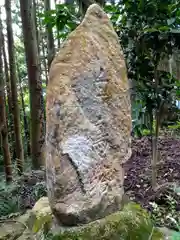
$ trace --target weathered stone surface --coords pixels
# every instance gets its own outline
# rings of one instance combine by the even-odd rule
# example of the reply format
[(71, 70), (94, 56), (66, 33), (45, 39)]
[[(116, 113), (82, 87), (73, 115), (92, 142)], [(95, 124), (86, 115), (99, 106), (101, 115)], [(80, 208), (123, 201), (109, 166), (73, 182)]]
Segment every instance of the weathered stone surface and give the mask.
[(107, 240), (135, 240), (133, 239), (142, 240), (148, 239), (155, 240), (163, 240), (164, 238), (163, 234), (156, 228), (153, 225), (146, 211), (142, 209), (139, 205), (133, 203), (129, 203), (131, 204), (126, 205), (122, 211), (117, 212), (108, 216), (104, 218), (88, 224), (79, 227), (75, 227), (67, 229), (60, 229), (59, 233), (55, 234), (54, 240), (74, 240), (72, 239), (81, 240), (100, 240), (98, 239)]
[(131, 111), (128, 82), (123, 54), (118, 41), (118, 38), (107, 16), (98, 5), (93, 4), (88, 9), (84, 19), (74, 32), (71, 33), (52, 63), (49, 75), (49, 81), (47, 91), (47, 101), (46, 156), (46, 163), (48, 195), (53, 213), (61, 225), (75, 225), (90, 222), (103, 217), (120, 209), (123, 193), (124, 171), (122, 165), (131, 155), (130, 141), (131, 123)]
[[(49, 205), (49, 201), (47, 197), (42, 197), (44, 198), (39, 199), (32, 210), (27, 211), (27, 213), (17, 218), (12, 221), (6, 221), (0, 225), (0, 240), (40, 240), (44, 239), (61, 240), (83, 240), (97, 240), (101, 239), (106, 240), (115, 240), (119, 239), (124, 240), (132, 240), (136, 239), (140, 240), (149, 239), (153, 240), (178, 239), (179, 235), (178, 233), (166, 228), (158, 228), (154, 227), (150, 218), (149, 214), (138, 205), (132, 202), (126, 204), (122, 210), (118, 212), (112, 214), (101, 219), (81, 226), (71, 227), (55, 227), (54, 224), (53, 217), (51, 209)], [(47, 234), (52, 237), (46, 238)]]
[(24, 215), (17, 217), (13, 219), (4, 220), (4, 222), (0, 223), (0, 240), (40, 240), (44, 239), (44, 236), (48, 230), (50, 230), (52, 222), (52, 213), (51, 209), (49, 205), (49, 201), (47, 197), (43, 197), (37, 201), (32, 210), (27, 211)]
[(32, 210), (31, 216), (32, 214), (31, 223), (29, 225), (31, 230), (35, 233), (39, 231), (37, 230), (41, 228), (41, 225), (49, 224), (49, 222), (52, 222), (52, 212), (50, 207), (48, 198), (46, 197), (42, 197), (42, 198), (38, 200)]
[[(164, 239), (163, 233), (153, 226), (152, 222), (147, 212), (138, 205), (134, 203), (130, 203), (126, 205), (121, 211), (114, 213), (101, 219), (81, 226), (71, 227), (59, 227), (55, 228), (51, 227), (48, 233), (52, 237), (47, 239), (58, 240), (75, 240), (73, 239), (80, 240), (97, 240), (101, 239), (106, 240), (115, 240), (119, 239), (124, 240), (132, 240), (136, 239), (141, 240), (149, 239), (154, 240), (160, 240)], [(35, 236), (37, 240), (43, 239), (44, 224), (47, 218), (42, 215), (39, 220), (42, 224), (36, 233)], [(35, 221), (33, 229), (37, 228)], [(48, 200), (44, 198), (43, 202), (46, 201), (48, 205)], [(44, 212), (42, 209), (40, 212)], [(47, 216), (48, 218), (49, 212)]]
[(23, 233), (24, 229), (25, 229), (23, 225), (19, 223), (10, 222), (6, 222), (0, 226), (0, 240), (12, 240), (16, 239)]
[(28, 210), (27, 213), (21, 216), (14, 219), (8, 219), (3, 222), (0, 223), (0, 240), (14, 240), (19, 238), (28, 227), (27, 221), (28, 222), (30, 216), (30, 212)]

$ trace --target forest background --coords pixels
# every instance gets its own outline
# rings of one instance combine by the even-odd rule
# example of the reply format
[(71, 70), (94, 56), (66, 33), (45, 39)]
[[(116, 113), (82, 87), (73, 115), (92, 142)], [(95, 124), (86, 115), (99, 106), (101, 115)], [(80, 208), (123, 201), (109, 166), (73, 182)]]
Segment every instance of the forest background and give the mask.
[[(131, 89), (132, 109), (132, 117), (133, 155), (127, 165), (127, 174), (125, 182), (125, 190), (138, 202), (152, 212), (152, 218), (159, 224), (177, 229), (180, 223), (179, 208), (180, 177), (177, 173), (180, 169), (180, 113), (180, 3), (175, 0), (130, 0), (112, 1), (99, 0), (98, 3), (103, 6), (111, 20), (118, 35), (125, 57)], [(31, 208), (36, 200), (47, 193), (43, 175), (44, 169), (44, 148), (46, 117), (45, 119), (46, 88), (48, 81), (48, 73), (52, 59), (69, 33), (75, 29), (82, 19), (91, 1), (77, 0), (56, 1), (44, 0), (4, 0), (0, 4), (0, 114), (0, 217), (5, 218), (14, 214), (19, 214), (27, 208)], [(140, 177), (140, 168), (142, 176)]]

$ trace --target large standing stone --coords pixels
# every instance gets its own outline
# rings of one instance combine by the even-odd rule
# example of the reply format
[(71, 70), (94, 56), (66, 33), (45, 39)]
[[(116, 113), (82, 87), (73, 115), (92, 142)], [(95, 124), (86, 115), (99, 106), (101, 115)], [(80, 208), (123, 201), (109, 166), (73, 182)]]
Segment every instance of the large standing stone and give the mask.
[(89, 7), (82, 23), (69, 36), (52, 63), (49, 75), (49, 82), (47, 90), (47, 118), (46, 141), (46, 159), (47, 177), (48, 195), (53, 213), (60, 224), (70, 226), (89, 222), (103, 217), (120, 209), (122, 204), (123, 188), (124, 177), (123, 164), (131, 155), (130, 141), (131, 123), (131, 111), (129, 89), (125, 64), (123, 54), (119, 44), (117, 36), (108, 17), (98, 5), (94, 4)]

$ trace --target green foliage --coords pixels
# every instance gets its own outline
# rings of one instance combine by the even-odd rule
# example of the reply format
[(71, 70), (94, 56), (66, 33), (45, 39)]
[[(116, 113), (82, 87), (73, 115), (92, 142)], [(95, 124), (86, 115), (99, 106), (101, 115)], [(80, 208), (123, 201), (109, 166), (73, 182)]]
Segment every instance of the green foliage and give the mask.
[(180, 17), (179, 2), (171, 0), (166, 1), (158, 0), (159, 1), (152, 0), (147, 2), (140, 0), (134, 2), (133, 0), (124, 0), (115, 6), (107, 6), (106, 11), (111, 13), (111, 19), (120, 38), (126, 58), (126, 62), (127, 64), (129, 77), (133, 82), (134, 91), (136, 95), (136, 99), (140, 99), (146, 112), (152, 117), (158, 113), (162, 115), (163, 106), (171, 107), (175, 99), (179, 98), (179, 94), (180, 90), (179, 85), (179, 80), (175, 79), (169, 72), (160, 71), (158, 67), (160, 62), (165, 56), (168, 58), (176, 48), (180, 47), (180, 33), (173, 31), (179, 28)]
[(151, 217), (157, 226), (165, 226), (170, 229), (173, 229), (180, 232), (180, 216), (178, 208), (179, 208), (180, 190), (180, 188), (178, 184), (174, 183), (166, 187), (161, 189), (162, 191), (157, 195), (160, 197), (156, 198), (153, 202), (150, 202), (151, 208), (152, 206), (151, 213)]
[[(14, 180), (11, 184), (7, 185), (4, 180), (4, 175), (1, 174), (0, 176), (3, 180), (0, 179), (0, 218), (8, 218), (12, 216), (12, 214), (18, 214), (23, 212), (26, 211), (26, 204), (29, 204), (27, 208), (32, 207), (31, 202), (32, 200), (34, 203), (37, 201), (42, 197), (47, 195), (47, 190), (46, 185), (44, 181), (38, 181), (38, 179), (36, 184), (32, 177), (29, 181), (23, 180), (23, 175), (22, 178), (17, 175), (17, 172), (15, 166), (13, 166), (14, 174)], [(25, 166), (26, 170), (29, 166), (29, 162), (27, 167), (25, 164)], [(31, 169), (28, 170), (31, 171)], [(28, 172), (25, 173), (28, 174)]]
[(152, 218), (158, 226), (166, 226), (169, 228), (175, 229), (179, 229), (180, 221), (179, 214), (177, 210), (176, 209), (177, 204), (178, 204), (177, 200), (170, 195), (166, 195), (165, 198), (166, 201), (164, 206), (156, 203), (157, 202), (151, 202), (152, 210), (153, 208), (152, 214)]
[[(133, 81), (133, 85), (136, 96), (136, 100), (140, 99), (143, 105), (142, 107), (145, 115), (149, 114), (149, 123), (140, 127), (143, 129), (147, 129), (151, 130), (153, 118), (158, 111), (162, 113), (164, 105), (171, 109), (175, 95), (178, 99), (180, 91), (180, 83), (171, 74), (159, 70), (158, 66), (163, 57), (171, 55), (174, 48), (179, 46), (180, 34), (174, 32), (179, 27), (180, 18), (179, 3), (173, 0), (169, 0), (165, 2), (161, 0), (156, 1), (152, 0), (147, 2), (140, 0), (136, 1), (130, 0), (124, 0), (119, 3), (113, 4), (106, 4), (105, 10), (110, 17), (116, 31), (120, 38), (126, 58), (129, 78)], [(44, 25), (48, 23), (54, 28), (55, 26), (58, 30), (58, 37), (63, 41), (70, 32), (73, 31), (79, 22), (80, 17), (77, 10), (76, 5), (57, 4), (55, 9), (40, 15), (42, 16)], [(142, 111), (137, 119), (142, 119), (143, 116)], [(136, 126), (136, 130), (141, 126)], [(161, 123), (163, 120), (162, 116)]]
[[(154, 190), (156, 186), (157, 171), (158, 151), (157, 147), (158, 143), (159, 132), (162, 124), (166, 119), (169, 111), (175, 103), (175, 101), (179, 96), (179, 81), (172, 74), (170, 68), (168, 72), (160, 70), (160, 64), (164, 58), (170, 59), (169, 58), (180, 46), (180, 34), (174, 32), (174, 30), (179, 30), (180, 16), (180, 3), (174, 0), (169, 0), (165, 1), (159, 0), (151, 0), (147, 1), (139, 0), (135, 1), (131, 0), (122, 0), (116, 7), (111, 9), (113, 17), (116, 16), (113, 22), (117, 25), (116, 29), (121, 41), (126, 59), (126, 62), (128, 70), (128, 76), (132, 83), (133, 87), (133, 92), (137, 100), (141, 102), (144, 112), (143, 116), (148, 116), (148, 124), (142, 124), (141, 128), (144, 130), (147, 126), (152, 136), (152, 186)], [(141, 136), (142, 135), (139, 123), (138, 123), (136, 128), (134, 128), (137, 134)], [(155, 121), (155, 128), (152, 126)], [(140, 115), (143, 112), (139, 112)], [(142, 116), (138, 116), (139, 119)]]
[(42, 197), (47, 195), (47, 190), (45, 182), (37, 182), (39, 183), (35, 183), (37, 184), (33, 187), (32, 196), (34, 196), (34, 199), (36, 199), (36, 201)]
[(0, 182), (0, 214), (1, 218), (11, 214), (20, 212), (19, 200), (19, 196), (15, 194), (14, 196), (13, 192), (16, 191), (16, 187), (17, 188), (16, 184), (6, 185), (6, 183), (4, 182)]
[(180, 133), (180, 121), (177, 121), (175, 124), (168, 126), (168, 129), (173, 131), (174, 132), (179, 135)]
[(64, 40), (70, 32), (74, 30), (79, 23), (80, 22), (79, 20), (80, 16), (78, 16), (78, 13), (76, 7), (73, 5), (60, 4), (56, 4), (56, 9), (54, 10), (47, 11), (44, 13), (40, 13), (40, 17), (43, 19), (43, 23), (44, 25), (49, 24), (49, 25), (51, 28), (55, 28), (57, 29), (57, 33), (56, 38), (58, 38)]
[(35, 219), (33, 226), (33, 232), (36, 233), (46, 226), (52, 222), (52, 213), (47, 212), (49, 213), (44, 212), (46, 213), (42, 214)]

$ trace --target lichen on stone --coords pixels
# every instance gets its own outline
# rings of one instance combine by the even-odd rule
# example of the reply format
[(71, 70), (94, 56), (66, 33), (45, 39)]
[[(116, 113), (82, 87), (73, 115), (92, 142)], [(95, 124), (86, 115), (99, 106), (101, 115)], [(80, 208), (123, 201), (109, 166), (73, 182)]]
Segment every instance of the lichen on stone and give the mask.
[(136, 240), (134, 239), (141, 240), (159, 240), (164, 239), (163, 234), (157, 229), (153, 225), (147, 212), (138, 205), (134, 203), (130, 203), (125, 206), (123, 210), (115, 213), (104, 218), (82, 226), (70, 228), (67, 229), (63, 228), (53, 237), (53, 240), (111, 240)]

